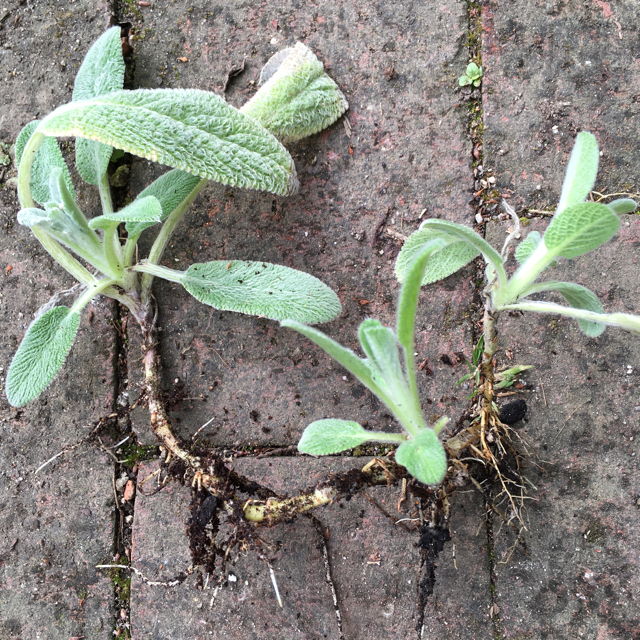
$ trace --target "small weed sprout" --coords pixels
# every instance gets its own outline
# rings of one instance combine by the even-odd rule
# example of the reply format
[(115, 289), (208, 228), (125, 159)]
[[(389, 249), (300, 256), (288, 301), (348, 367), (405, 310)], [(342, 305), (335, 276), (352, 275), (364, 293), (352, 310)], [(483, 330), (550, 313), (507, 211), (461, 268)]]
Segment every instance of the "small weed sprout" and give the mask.
[(459, 86), (461, 87), (471, 85), (474, 87), (479, 87), (482, 81), (483, 72), (482, 67), (471, 61), (467, 66), (465, 74), (459, 77)]
[[(155, 311), (151, 289), (154, 276), (178, 283), (197, 299), (211, 307), (280, 320), (291, 319), (308, 323), (326, 322), (340, 313), (340, 303), (335, 293), (315, 277), (283, 266), (257, 261), (222, 260), (192, 265), (185, 271), (172, 270), (159, 264), (174, 229), (208, 180), (287, 196), (299, 188), (294, 162), (280, 140), (295, 141), (324, 129), (342, 115), (348, 106), (345, 98), (313, 53), (300, 43), (275, 55), (266, 66), (258, 93), (239, 111), (215, 94), (196, 90), (123, 90), (124, 70), (120, 27), (112, 27), (91, 47), (77, 74), (71, 102), (23, 128), (15, 144), (18, 169), (19, 222), (29, 227), (50, 255), (84, 287), (70, 308), (52, 303), (44, 306), (27, 330), (10, 366), (6, 381), (6, 395), (11, 405), (21, 407), (43, 392), (62, 367), (75, 338), (83, 310), (97, 294), (113, 298), (125, 306), (140, 325), (144, 339), (145, 390), (151, 416), (152, 429), (171, 454), (184, 460), (207, 480), (200, 459), (185, 450), (172, 433), (159, 393), (159, 361), (156, 342)], [(114, 212), (107, 170), (110, 161), (123, 151), (173, 167), (140, 193), (130, 205)], [(54, 137), (76, 137), (76, 165), (82, 180), (99, 188), (102, 214), (88, 219), (77, 203), (71, 176)], [(146, 260), (138, 260), (138, 239), (147, 229), (161, 225)], [(120, 241), (122, 223), (127, 233), (126, 241)]]

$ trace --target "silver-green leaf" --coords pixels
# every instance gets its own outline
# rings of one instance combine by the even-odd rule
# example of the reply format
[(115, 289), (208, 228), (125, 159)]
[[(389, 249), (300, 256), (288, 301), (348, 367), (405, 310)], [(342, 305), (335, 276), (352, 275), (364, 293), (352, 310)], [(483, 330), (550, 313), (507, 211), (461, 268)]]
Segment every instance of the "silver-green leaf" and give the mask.
[(282, 326), (294, 329), (311, 340), (325, 351), (351, 373), (365, 386), (382, 400), (388, 406), (393, 409), (394, 405), (389, 390), (375, 367), (367, 360), (360, 358), (350, 349), (346, 348), (317, 329), (295, 321), (287, 320), (281, 322)]
[(573, 205), (555, 214), (543, 237), (546, 248), (554, 256), (569, 258), (577, 257), (594, 249), (606, 242), (617, 232), (621, 222), (618, 217), (608, 206), (597, 203), (587, 202)]
[[(62, 170), (65, 183), (70, 193), (74, 194), (72, 180), (67, 166), (62, 156), (57, 140), (48, 137), (37, 150), (31, 172), (31, 179), (30, 186), (33, 198), (38, 203), (43, 205), (53, 199), (49, 187), (51, 170), (58, 168)], [(16, 165), (20, 165), (24, 149), (29, 139), (41, 121), (33, 121), (25, 126), (21, 131), (16, 141)]]
[(194, 264), (180, 277), (180, 281), (188, 292), (202, 302), (221, 310), (228, 310), (280, 320), (290, 319), (310, 324), (325, 322), (334, 318), (340, 313), (341, 306), (336, 294), (326, 285), (313, 276), (284, 266), (261, 262), (229, 261), (214, 261), (208, 263)]
[(626, 214), (631, 213), (637, 208), (637, 204), (634, 200), (627, 198), (621, 198), (613, 201), (607, 204), (607, 205), (612, 211), (618, 215), (622, 215)]
[[(174, 169), (162, 175), (141, 192), (137, 199), (153, 196), (160, 202), (162, 213), (160, 221), (164, 220), (176, 209), (180, 206), (185, 206), (193, 192), (200, 183), (202, 179), (196, 176), (178, 169)], [(142, 223), (129, 222), (126, 227), (130, 236), (137, 236), (150, 225)]]
[(8, 371), (6, 383), (6, 393), (9, 403), (16, 407), (22, 406), (39, 395), (51, 382), (62, 366), (72, 345), (79, 326), (80, 314), (65, 307), (54, 307), (35, 320), (29, 327), (15, 355)]
[(356, 422), (337, 419), (322, 419), (309, 424), (304, 431), (298, 445), (298, 451), (313, 455), (330, 455), (357, 447), (371, 439), (372, 433), (366, 430)]
[(487, 262), (489, 262), (497, 274), (499, 280), (502, 285), (506, 285), (507, 279), (503, 261), (499, 253), (487, 242), (474, 231), (466, 226), (439, 219), (432, 218), (425, 221), (421, 224), (421, 229), (432, 229), (438, 232), (442, 232), (451, 236), (458, 240), (465, 241), (474, 247), (477, 251), (481, 253)]
[[(125, 67), (122, 54), (121, 35), (121, 28), (117, 25), (104, 33), (92, 46), (86, 55), (76, 77), (73, 91), (72, 100), (77, 101), (90, 99), (96, 96), (112, 92), (123, 88)], [(76, 142), (76, 162), (79, 173), (87, 183), (97, 185), (106, 171), (114, 149), (109, 145), (82, 138), (78, 138)]]
[(144, 158), (168, 165), (207, 179), (230, 185), (267, 191), (282, 195), (294, 193), (298, 186), (293, 160), (285, 148), (265, 129), (251, 118), (241, 113), (214, 94), (201, 90), (149, 90), (119, 91), (62, 106), (47, 116), (36, 129), (47, 136), (72, 136), (86, 138), (114, 146)]
[(557, 214), (570, 206), (583, 202), (588, 196), (595, 183), (597, 173), (599, 158), (598, 145), (595, 137), (587, 132), (580, 132), (577, 137), (568, 164), (557, 210)]
[(517, 247), (515, 253), (515, 257), (519, 264), (523, 264), (539, 245), (542, 241), (542, 235), (537, 231), (531, 231), (528, 235)]
[[(548, 291), (556, 291), (562, 295), (570, 306), (577, 309), (583, 309), (597, 313), (604, 314), (604, 309), (600, 301), (595, 294), (588, 289), (578, 284), (566, 282), (542, 282), (544, 283), (534, 284), (523, 293), (523, 297), (536, 293)], [(606, 324), (599, 322), (595, 322), (579, 319), (578, 322), (581, 329), (585, 334), (591, 337), (597, 337), (605, 330)]]
[(421, 285), (426, 285), (443, 279), (454, 273), (470, 262), (481, 253), (478, 249), (465, 240), (458, 240), (446, 234), (430, 228), (422, 228), (412, 234), (404, 244), (398, 256), (395, 266), (395, 273), (398, 281), (403, 282), (416, 257), (427, 244), (438, 238), (446, 241), (441, 248), (435, 250), (427, 263)]
[(348, 102), (336, 84), (324, 71), (324, 66), (310, 50), (302, 43), (296, 43), (295, 47), (289, 48), (275, 54), (268, 62), (260, 77), (265, 83), (251, 100), (242, 107), (241, 111), (256, 120), (283, 142), (293, 142), (323, 130), (337, 120), (348, 109)]
[(162, 208), (158, 199), (152, 196), (143, 197), (139, 197), (130, 204), (119, 211), (94, 218), (89, 221), (89, 226), (93, 229), (103, 228), (111, 226), (115, 222), (126, 222), (126, 229), (130, 233), (130, 225), (134, 225), (137, 229), (141, 227), (146, 228), (154, 225), (162, 220)]
[(436, 434), (432, 429), (427, 428), (420, 431), (415, 439), (405, 441), (399, 446), (395, 454), (396, 462), (406, 468), (410, 474), (423, 483), (433, 485), (440, 483), (446, 474), (447, 466), (446, 454), (443, 447)]

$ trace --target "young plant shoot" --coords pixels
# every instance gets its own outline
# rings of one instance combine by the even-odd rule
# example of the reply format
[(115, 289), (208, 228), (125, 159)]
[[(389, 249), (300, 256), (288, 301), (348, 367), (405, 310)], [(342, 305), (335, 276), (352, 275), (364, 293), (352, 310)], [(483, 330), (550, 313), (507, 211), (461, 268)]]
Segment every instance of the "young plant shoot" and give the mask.
[[(24, 128), (17, 139), (18, 191), (21, 208), (17, 220), (30, 228), (52, 257), (85, 287), (71, 307), (57, 306), (43, 310), (30, 325), (7, 373), (6, 394), (12, 406), (22, 406), (42, 393), (60, 370), (74, 341), (83, 309), (99, 294), (118, 300), (140, 324), (145, 342), (144, 358), (146, 391), (153, 429), (172, 455), (179, 456), (201, 472), (199, 459), (188, 453), (172, 435), (159, 393), (154, 308), (151, 287), (154, 276), (181, 284), (193, 297), (212, 307), (280, 320), (289, 319), (307, 323), (326, 322), (341, 311), (337, 295), (313, 276), (282, 266), (256, 261), (222, 260), (192, 265), (184, 272), (159, 265), (167, 244), (177, 224), (208, 180), (287, 196), (298, 188), (294, 162), (280, 140), (294, 141), (317, 132), (333, 123), (348, 107), (345, 98), (314, 55), (301, 43), (272, 57), (257, 95), (239, 111), (215, 94), (196, 90), (123, 90), (124, 70), (120, 27), (111, 28), (92, 46), (77, 74), (72, 101)], [(107, 170), (115, 149), (174, 167), (142, 191), (133, 202), (118, 212), (113, 209)], [(70, 174), (55, 137), (76, 137), (76, 165), (82, 180), (99, 188), (102, 213), (89, 219), (78, 206)], [(138, 260), (137, 240), (154, 225), (160, 228), (146, 259)], [(122, 243), (120, 226), (124, 223), (127, 239)]]
[[(404, 245), (396, 261), (396, 275), (401, 282), (409, 279), (414, 272), (414, 262), (424, 256), (424, 249), (438, 240), (440, 245), (429, 254), (422, 281), (424, 285), (446, 278), (481, 254), (486, 262), (486, 278), (484, 320), (484, 350), (481, 364), (484, 392), (483, 429), (487, 420), (495, 424), (493, 359), (498, 347), (496, 323), (499, 312), (513, 310), (562, 315), (576, 319), (581, 330), (590, 337), (599, 336), (607, 326), (615, 326), (640, 335), (640, 316), (624, 313), (606, 313), (596, 295), (583, 286), (574, 283), (553, 281), (537, 282), (542, 273), (563, 258), (574, 258), (593, 250), (611, 239), (620, 226), (620, 215), (634, 211), (637, 203), (629, 199), (621, 199), (605, 204), (586, 201), (595, 182), (599, 157), (598, 146), (594, 135), (582, 131), (577, 137), (568, 165), (557, 210), (543, 236), (534, 230), (520, 243), (515, 252), (519, 266), (510, 278), (504, 266), (510, 244), (519, 233), (519, 220), (510, 206), (505, 206), (514, 219), (515, 229), (508, 237), (500, 254), (474, 231), (465, 226), (438, 219), (427, 219)], [(559, 293), (568, 305), (531, 298), (535, 295), (549, 292)]]
[(399, 444), (395, 457), (397, 463), (405, 467), (415, 478), (426, 484), (439, 484), (447, 472), (447, 461), (444, 448), (437, 435), (449, 420), (445, 417), (440, 419), (430, 428), (423, 417), (416, 383), (414, 359), (414, 326), (419, 292), (425, 269), (432, 254), (444, 243), (437, 237), (422, 247), (409, 268), (399, 297), (396, 331), (382, 325), (377, 319), (367, 319), (359, 326), (359, 340), (366, 357), (362, 358), (316, 329), (292, 320), (282, 321), (282, 325), (296, 330), (313, 341), (342, 365), (387, 406), (404, 429), (405, 433), (384, 433), (367, 431), (356, 422), (334, 419), (319, 420), (307, 426), (298, 445), (300, 452), (318, 455), (328, 455), (351, 449), (367, 442), (379, 442)]

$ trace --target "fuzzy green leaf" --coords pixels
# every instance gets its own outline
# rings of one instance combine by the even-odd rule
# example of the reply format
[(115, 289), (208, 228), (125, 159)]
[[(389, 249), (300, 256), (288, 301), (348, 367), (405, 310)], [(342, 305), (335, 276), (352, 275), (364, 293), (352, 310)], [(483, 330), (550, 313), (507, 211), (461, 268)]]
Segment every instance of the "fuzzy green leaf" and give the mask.
[(542, 241), (542, 237), (538, 231), (531, 231), (528, 235), (517, 247), (515, 253), (515, 257), (519, 264), (523, 264), (539, 245)]
[[(188, 199), (202, 179), (197, 176), (175, 169), (164, 174), (141, 192), (136, 199), (153, 196), (160, 202), (162, 213), (160, 221), (165, 220), (171, 213)], [(126, 227), (130, 237), (137, 236), (150, 225), (146, 223), (137, 224), (133, 222), (129, 222)]]
[(428, 228), (422, 228), (412, 234), (404, 244), (398, 256), (395, 267), (395, 274), (399, 282), (403, 282), (416, 257), (426, 245), (435, 239), (439, 238), (446, 241), (440, 249), (435, 249), (426, 265), (421, 284), (426, 285), (443, 279), (456, 272), (479, 255), (480, 251), (466, 240), (459, 240), (447, 234)]
[(282, 326), (293, 329), (297, 331), (314, 342), (357, 378), (361, 383), (376, 395), (384, 403), (393, 410), (393, 402), (390, 397), (390, 393), (380, 375), (370, 362), (357, 356), (353, 351), (344, 347), (317, 329), (298, 322), (288, 320), (280, 322)]
[(620, 215), (631, 213), (637, 208), (637, 204), (634, 200), (627, 198), (620, 198), (622, 199), (617, 199), (607, 204), (607, 205), (615, 214)]
[(300, 42), (293, 47), (279, 52), (269, 60), (261, 75), (261, 80), (266, 82), (248, 103), (242, 107), (241, 111), (256, 120), (283, 142), (293, 142), (321, 131), (337, 120), (348, 108), (347, 100), (336, 84), (324, 71), (324, 66), (308, 48)]
[(556, 215), (560, 212), (569, 207), (583, 202), (588, 196), (595, 183), (599, 159), (598, 147), (596, 139), (593, 135), (587, 132), (580, 132), (577, 137), (568, 164)]
[[(125, 67), (122, 54), (121, 35), (121, 28), (117, 25), (104, 33), (92, 46), (86, 55), (76, 77), (72, 99), (74, 101), (87, 100), (97, 96), (119, 90), (123, 88)], [(76, 165), (81, 176), (89, 184), (97, 185), (106, 171), (113, 152), (112, 146), (79, 137), (76, 142)]]
[[(70, 173), (55, 139), (47, 138), (37, 150), (31, 173), (31, 179), (30, 186), (33, 198), (38, 203), (44, 206), (46, 202), (53, 200), (49, 187), (50, 175), (53, 169), (58, 168), (62, 170), (65, 183), (71, 194), (75, 194)], [(21, 131), (16, 141), (16, 163), (19, 168), (24, 149), (29, 139), (41, 121), (33, 121), (25, 126)]]
[(501, 283), (506, 286), (507, 278), (502, 258), (498, 252), (474, 231), (466, 226), (434, 218), (424, 221), (421, 226), (421, 229), (432, 229), (436, 231), (442, 232), (459, 240), (464, 241), (471, 245), (484, 256), (485, 260), (490, 263), (496, 272)]
[(50, 383), (63, 365), (77, 333), (80, 319), (80, 315), (65, 307), (55, 307), (36, 319), (29, 327), (15, 355), (8, 371), (6, 383), (6, 393), (9, 403), (15, 407), (22, 406), (39, 395)]
[(410, 474), (423, 483), (433, 485), (440, 483), (446, 474), (447, 466), (446, 454), (443, 447), (436, 434), (432, 429), (427, 428), (420, 431), (415, 439), (405, 441), (399, 446), (395, 454), (396, 462), (406, 468)]
[(334, 318), (340, 313), (341, 305), (335, 293), (318, 279), (310, 275), (284, 266), (261, 262), (229, 261), (214, 261), (208, 263), (194, 264), (180, 277), (180, 281), (188, 292), (202, 302), (220, 310), (228, 310), (280, 320), (290, 319), (311, 324), (325, 322)]
[(560, 257), (573, 258), (593, 250), (610, 239), (618, 230), (620, 223), (618, 216), (606, 205), (590, 202), (573, 205), (555, 214), (543, 237), (544, 243), (550, 254)]
[[(578, 284), (565, 282), (542, 282), (544, 283), (534, 284), (523, 293), (524, 296), (547, 291), (556, 291), (562, 295), (570, 306), (577, 309), (583, 309), (597, 313), (604, 314), (604, 309), (600, 301), (595, 294), (588, 289)], [(581, 329), (585, 334), (591, 337), (597, 337), (605, 330), (606, 325), (599, 322), (595, 322), (579, 319), (578, 322)]]
[(154, 225), (161, 221), (162, 217), (162, 208), (158, 199), (152, 196), (143, 197), (139, 197), (130, 204), (119, 211), (94, 218), (89, 221), (89, 226), (93, 229), (104, 228), (108, 228), (115, 222), (126, 222), (126, 229), (130, 234), (130, 225), (140, 228), (141, 227), (146, 228)]
[(214, 94), (197, 90), (136, 90), (114, 92), (87, 100), (64, 105), (47, 116), (38, 126), (38, 131), (49, 136), (72, 136), (86, 138), (114, 146), (144, 158), (168, 165), (207, 179), (234, 186), (263, 190), (282, 195), (293, 193), (298, 185), (293, 160), (284, 147), (265, 129), (251, 118), (241, 113)]
[(304, 431), (298, 445), (298, 451), (313, 455), (330, 455), (354, 448), (370, 440), (372, 433), (366, 430), (356, 422), (336, 419), (324, 419), (309, 424)]
[(368, 359), (383, 379), (396, 401), (401, 402), (400, 396), (405, 395), (408, 391), (402, 367), (396, 335), (391, 329), (382, 325), (377, 319), (366, 319), (361, 324), (358, 332), (361, 345)]

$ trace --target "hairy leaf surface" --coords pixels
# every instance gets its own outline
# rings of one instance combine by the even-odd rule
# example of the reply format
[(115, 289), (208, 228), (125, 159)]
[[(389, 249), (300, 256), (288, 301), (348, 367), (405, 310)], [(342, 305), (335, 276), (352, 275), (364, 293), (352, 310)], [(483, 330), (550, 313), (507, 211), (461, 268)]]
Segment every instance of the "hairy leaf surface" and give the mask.
[(298, 185), (292, 158), (276, 138), (253, 119), (241, 113), (215, 94), (197, 90), (149, 90), (119, 91), (63, 106), (46, 117), (37, 127), (40, 132), (50, 136), (72, 136), (86, 138), (114, 146), (144, 158), (168, 165), (207, 179), (235, 186), (263, 190), (282, 195), (293, 193)]
[(598, 147), (596, 139), (593, 135), (587, 132), (580, 132), (577, 137), (568, 164), (556, 215), (568, 207), (583, 202), (588, 196), (595, 183), (599, 159)]
[(615, 214), (620, 215), (631, 213), (637, 208), (637, 204), (634, 200), (627, 198), (620, 198), (622, 199), (617, 199), (607, 204), (607, 205)]
[[(164, 220), (177, 208), (185, 203), (202, 179), (198, 176), (176, 169), (162, 175), (141, 192), (137, 199), (153, 196), (160, 202), (162, 213), (160, 221)], [(129, 236), (137, 236), (150, 225), (143, 223), (129, 222), (126, 226)]]
[(422, 228), (412, 234), (404, 244), (398, 256), (395, 267), (395, 273), (398, 281), (403, 282), (413, 262), (422, 249), (436, 238), (446, 240), (441, 248), (436, 249), (427, 263), (421, 284), (426, 285), (443, 279), (456, 272), (479, 255), (480, 251), (466, 240), (458, 240), (448, 235), (429, 228)]
[(298, 451), (313, 455), (330, 455), (354, 448), (370, 440), (372, 433), (366, 430), (356, 422), (336, 419), (326, 419), (316, 421), (308, 425), (304, 431), (298, 445)]
[(283, 142), (293, 142), (323, 130), (337, 120), (348, 108), (347, 100), (336, 84), (324, 71), (324, 66), (310, 50), (302, 43), (298, 43), (293, 47), (279, 52), (272, 57), (263, 70), (261, 79), (266, 81), (253, 98), (240, 110), (256, 120)]
[(507, 279), (502, 259), (499, 253), (488, 243), (474, 231), (466, 226), (434, 218), (424, 221), (421, 226), (421, 229), (432, 229), (436, 231), (443, 232), (461, 241), (465, 241), (476, 249), (480, 253), (484, 256), (485, 260), (490, 263), (498, 275), (499, 279), (502, 283), (506, 283)]
[(546, 248), (554, 255), (560, 257), (573, 258), (593, 250), (610, 239), (618, 230), (620, 223), (618, 216), (606, 205), (590, 202), (573, 205), (555, 214), (543, 237)]
[(523, 264), (536, 249), (542, 241), (542, 235), (537, 231), (531, 231), (527, 236), (517, 247), (515, 253), (515, 257), (519, 264)]
[(294, 329), (311, 340), (325, 351), (358, 379), (361, 383), (378, 396), (380, 400), (393, 410), (393, 403), (388, 389), (377, 371), (370, 362), (357, 356), (352, 350), (346, 348), (317, 329), (298, 322), (288, 320), (280, 322), (282, 326)]
[[(92, 46), (86, 55), (76, 77), (72, 97), (73, 101), (87, 100), (100, 95), (123, 89), (125, 67), (122, 54), (121, 35), (121, 30), (120, 26), (115, 26), (104, 33)], [(76, 143), (76, 165), (81, 176), (89, 184), (97, 185), (106, 171), (113, 152), (112, 146), (104, 144), (83, 138), (77, 138)]]
[(29, 327), (11, 363), (6, 382), (6, 395), (11, 405), (17, 407), (22, 406), (39, 395), (50, 383), (63, 365), (77, 333), (81, 315), (65, 307), (55, 307), (36, 319)]
[(432, 485), (440, 483), (446, 474), (447, 466), (446, 454), (442, 445), (433, 429), (426, 428), (419, 432), (416, 438), (402, 443), (398, 448), (395, 455), (397, 463), (407, 468), (410, 473), (421, 482)]
[[(588, 289), (578, 284), (565, 282), (545, 282), (537, 284), (531, 286), (524, 294), (528, 296), (534, 293), (546, 291), (556, 291), (562, 295), (570, 306), (579, 309), (584, 309), (598, 313), (604, 314), (604, 309), (600, 301), (595, 294)], [(595, 322), (579, 319), (578, 322), (581, 329), (585, 334), (591, 337), (597, 337), (605, 330), (606, 325), (599, 322)]]
[(229, 261), (214, 261), (207, 263), (192, 265), (181, 278), (181, 282), (188, 292), (202, 302), (218, 309), (268, 317), (277, 320), (289, 319), (312, 324), (331, 320), (339, 314), (341, 309), (340, 303), (335, 293), (318, 279), (310, 275), (284, 266), (261, 262)]
[[(53, 199), (49, 187), (51, 170), (58, 168), (62, 170), (65, 183), (71, 194), (75, 194), (70, 173), (61, 153), (56, 139), (46, 138), (38, 149), (32, 166), (30, 187), (33, 198), (37, 203), (43, 205)], [(16, 163), (19, 168), (24, 149), (29, 139), (41, 121), (33, 121), (25, 126), (21, 131), (16, 141)]]
[(89, 221), (89, 226), (93, 229), (109, 227), (114, 222), (126, 222), (126, 229), (130, 233), (130, 225), (135, 225), (136, 228), (146, 228), (154, 225), (161, 221), (162, 217), (162, 208), (158, 199), (152, 196), (142, 197), (138, 196), (132, 203), (120, 210), (120, 211), (96, 217)]

